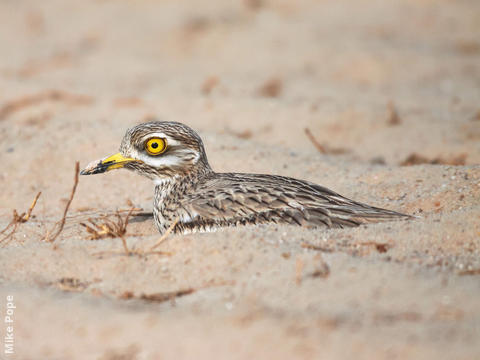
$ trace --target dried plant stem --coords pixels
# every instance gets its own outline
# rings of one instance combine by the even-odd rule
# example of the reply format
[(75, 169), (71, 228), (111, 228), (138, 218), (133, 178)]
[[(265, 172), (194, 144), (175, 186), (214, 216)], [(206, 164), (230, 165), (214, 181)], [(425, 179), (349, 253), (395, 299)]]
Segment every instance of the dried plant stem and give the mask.
[[(27, 222), (30, 218), (33, 210), (42, 192), (38, 192), (28, 210), (20, 215), (18, 215), (17, 211), (13, 209), (13, 214), (11, 222), (0, 232), (0, 235), (4, 233), (13, 226), (13, 228), (10, 233), (0, 240), (0, 243), (10, 238), (10, 240), (12, 239), (19, 225), (19, 224)], [(3, 245), (6, 246), (9, 241), (8, 241)]]
[(337, 148), (328, 146), (328, 144), (322, 145), (313, 135), (309, 128), (305, 128), (304, 130), (306, 135), (308, 138), (319, 152), (323, 154), (331, 154), (336, 155), (345, 154), (350, 152), (352, 151), (346, 148)]
[(24, 222), (28, 221), (34, 208), (35, 207), (38, 200), (41, 194), (41, 192), (38, 192), (28, 210), (23, 222)]
[(326, 247), (319, 245), (315, 245), (308, 242), (303, 241), (301, 244), (302, 249), (303, 248), (320, 251), (323, 252), (332, 252), (335, 250), (332, 248)]
[(157, 243), (152, 246), (149, 251), (153, 251), (156, 248), (167, 239), (170, 234), (173, 230), (175, 226), (176, 226), (178, 222), (178, 217), (169, 227), (166, 231), (160, 238), (157, 242)]
[(107, 216), (102, 216), (99, 220), (89, 219), (87, 223), (80, 223), (87, 231), (90, 235), (89, 240), (96, 240), (109, 237), (121, 239), (124, 251), (123, 252), (111, 251), (99, 252), (94, 255), (103, 256), (107, 254), (113, 255), (118, 254), (130, 256), (132, 255), (145, 256), (153, 254), (160, 255), (170, 255), (172, 254), (156, 251), (143, 252), (142, 250), (132, 249), (129, 248), (125, 237), (129, 220), (136, 208), (131, 208), (124, 220), (118, 211), (114, 214), (118, 220), (114, 221), (110, 219)]
[(308, 127), (304, 129), (306, 135), (319, 152), (323, 153), (321, 154), (326, 154), (327, 152), (326, 148), (321, 144), (318, 141), (313, 135)]
[(11, 226), (16, 224), (18, 222), (14, 221), (16, 220), (16, 216), (18, 216), (16, 210), (13, 210), (13, 214), (12, 219), (8, 225), (1, 231), (0, 230), (0, 234), (2, 234), (8, 230)]
[(134, 209), (133, 207), (128, 213), (126, 217), (124, 222), (122, 222), (120, 215), (118, 215), (119, 219), (119, 221), (121, 224), (121, 228), (118, 234), (122, 241), (124, 248), (126, 254), (129, 255), (132, 253), (129, 249), (127, 243), (126, 238), (125, 240), (124, 234), (126, 234), (126, 230), (128, 225), (129, 218), (131, 215)]
[(162, 303), (163, 302), (170, 301), (173, 305), (175, 299), (182, 296), (189, 295), (195, 292), (197, 290), (193, 288), (186, 288), (188, 289), (183, 289), (170, 292), (159, 293), (147, 294), (141, 294), (139, 298), (146, 301)]
[[(59, 229), (55, 232), (53, 236), (49, 237), (49, 233), (48, 231), (45, 240), (49, 242), (54, 242), (55, 240), (59, 235), (63, 229), (65, 224), (66, 218), (67, 213), (73, 199), (78, 184), (79, 176), (79, 162), (77, 161), (75, 165), (75, 171), (74, 184), (69, 198), (67, 203), (61, 220), (54, 225), (54, 229), (57, 225)], [(51, 233), (53, 230), (52, 228)]]

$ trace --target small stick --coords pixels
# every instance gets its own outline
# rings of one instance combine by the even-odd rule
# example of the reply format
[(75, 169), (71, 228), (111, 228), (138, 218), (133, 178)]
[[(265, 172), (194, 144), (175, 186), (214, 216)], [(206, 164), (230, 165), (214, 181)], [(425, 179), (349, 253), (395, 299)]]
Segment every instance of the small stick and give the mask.
[(1, 231), (0, 230), (0, 234), (2, 234), (7, 231), (10, 227), (16, 223), (16, 219), (15, 216), (16, 212), (14, 209), (13, 218), (9, 224)]
[(132, 253), (129, 249), (127, 245), (127, 243), (125, 237), (123, 236), (126, 232), (126, 231), (128, 224), (129, 218), (132, 213), (134, 209), (133, 207), (128, 213), (126, 217), (124, 223), (122, 220), (120, 216), (121, 215), (118, 215), (119, 221), (121, 224), (121, 226), (118, 232), (118, 234), (120, 237), (122, 241), (124, 248), (126, 254), (129, 255)]
[(26, 216), (23, 217), (23, 221), (21, 222), (25, 222), (28, 221), (35, 206), (41, 194), (41, 192), (39, 192), (35, 197), (30, 207), (27, 212)]
[(103, 251), (92, 253), (93, 256), (98, 256), (96, 257), (102, 258), (107, 255), (112, 256), (137, 256), (141, 258), (144, 258), (150, 255), (167, 256), (172, 256), (173, 254), (169, 252), (153, 251), (145, 252), (135, 249), (132, 250), (127, 253), (124, 252), (126, 251)]
[[(19, 224), (24, 223), (28, 221), (40, 195), (42, 195), (40, 191), (35, 197), (30, 207), (26, 214), (25, 212), (20, 215), (18, 215), (17, 211), (13, 209), (13, 216), (11, 221), (0, 233), (1, 234), (5, 233), (13, 224), (13, 228), (11, 232), (2, 239), (1, 238), (0, 243), (9, 238), (13, 238), (13, 236), (15, 233), (17, 229)], [(5, 247), (8, 242), (4, 244)]]
[[(13, 226), (13, 228), (11, 232), (2, 239), (0, 240), (0, 244), (1, 243), (9, 238), (13, 239), (13, 235), (14, 235), (18, 227), (19, 222), (15, 216), (18, 216), (15, 210), (14, 211), (14, 218), (4, 230), (4, 231), (8, 229), (12, 224)], [(5, 247), (8, 243), (9, 241), (8, 241), (2, 246)]]
[(333, 250), (332, 248), (324, 247), (319, 245), (315, 245), (305, 241), (301, 243), (301, 247), (303, 248), (320, 251), (323, 252), (333, 252)]
[(60, 224), (58, 229), (54, 235), (50, 238), (49, 239), (49, 234), (48, 231), (45, 240), (49, 242), (54, 242), (55, 240), (59, 235), (63, 229), (65, 224), (66, 216), (69, 208), (72, 201), (78, 184), (79, 176), (79, 162), (77, 161), (75, 165), (75, 173), (74, 184), (68, 201), (64, 210), (63, 216), (61, 220), (54, 225), (54, 227), (58, 224)]
[(130, 255), (132, 253), (129, 249), (125, 238), (123, 235), (120, 235), (120, 239), (121, 238), (125, 253), (127, 254), (125, 255)]
[(174, 302), (175, 298), (181, 297), (187, 295), (194, 293), (197, 290), (193, 288), (186, 288), (188, 289), (184, 289), (170, 292), (161, 293), (145, 294), (141, 294), (139, 298), (142, 300), (144, 300), (152, 302), (158, 302), (160, 303), (168, 301)]
[(317, 150), (323, 154), (326, 154), (327, 152), (326, 148), (321, 144), (318, 141), (313, 135), (308, 127), (304, 129), (306, 135), (312, 143), (317, 149)]
[(233, 281), (222, 281), (215, 283), (208, 283), (195, 288), (192, 287), (173, 291), (147, 294), (143, 293), (139, 296), (135, 296), (133, 292), (129, 291), (124, 293), (119, 297), (122, 299), (130, 299), (134, 298), (154, 302), (165, 302), (170, 300), (174, 306), (174, 300), (179, 297), (189, 295), (198, 291), (214, 287), (234, 285), (236, 283)]
[(124, 220), (118, 210), (114, 215), (118, 218), (116, 222), (109, 219), (108, 216), (103, 216), (102, 219), (103, 223), (99, 223), (92, 219), (88, 219), (89, 223), (81, 223), (81, 225), (85, 227), (88, 233), (92, 234), (90, 239), (101, 239), (107, 237), (112, 237), (114, 238), (119, 237), (122, 241), (124, 252), (100, 252), (95, 255), (102, 256), (105, 254), (120, 254), (129, 256), (133, 255), (144, 256), (152, 254), (165, 255), (171, 255), (170, 253), (156, 252), (152, 251), (144, 252), (134, 249), (130, 249), (128, 246), (126, 237), (125, 237), (130, 218), (136, 209), (131, 208)]
[(169, 227), (166, 231), (160, 238), (157, 242), (157, 243), (152, 246), (149, 251), (151, 252), (152, 251), (156, 248), (165, 240), (166, 240), (169, 235), (177, 224), (178, 222), (178, 218), (175, 219), (175, 220)]

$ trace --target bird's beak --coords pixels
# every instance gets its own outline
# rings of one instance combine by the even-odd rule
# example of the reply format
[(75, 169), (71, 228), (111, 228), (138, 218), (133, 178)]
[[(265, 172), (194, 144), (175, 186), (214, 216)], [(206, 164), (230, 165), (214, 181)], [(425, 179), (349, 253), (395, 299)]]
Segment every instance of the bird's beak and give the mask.
[(81, 175), (90, 175), (94, 174), (103, 173), (114, 169), (123, 168), (127, 164), (133, 162), (142, 162), (136, 159), (130, 158), (125, 158), (121, 153), (117, 153), (107, 158), (99, 160), (94, 161), (88, 164), (85, 169), (80, 172)]

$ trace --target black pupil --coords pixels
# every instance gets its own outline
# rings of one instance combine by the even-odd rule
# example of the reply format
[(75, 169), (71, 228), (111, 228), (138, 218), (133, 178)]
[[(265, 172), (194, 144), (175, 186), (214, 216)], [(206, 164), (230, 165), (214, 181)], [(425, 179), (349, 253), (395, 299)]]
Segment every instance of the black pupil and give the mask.
[(157, 146), (159, 146), (157, 142), (153, 142), (151, 145), (152, 148), (155, 149), (159, 147)]

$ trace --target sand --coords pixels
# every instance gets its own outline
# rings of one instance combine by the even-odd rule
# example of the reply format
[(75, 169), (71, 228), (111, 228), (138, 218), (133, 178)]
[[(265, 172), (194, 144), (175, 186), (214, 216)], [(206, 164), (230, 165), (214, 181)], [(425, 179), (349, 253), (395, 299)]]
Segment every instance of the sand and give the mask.
[[(12, 210), (26, 211), (35, 195), (42, 192), (31, 219), (19, 225), (14, 235), (0, 242), (0, 319), (11, 314), (15, 354), (0, 353), (1, 359), (317, 359), (480, 359), (480, 81), (480, 4), (476, 1), (372, 1), (172, 1), (2, 1), (0, 2), (0, 151), (1, 157), (0, 230), (12, 220)], [(169, 236), (157, 249), (162, 254), (126, 255), (120, 238), (93, 239), (81, 223), (102, 222), (101, 214), (109, 215), (135, 207), (151, 212), (153, 187), (149, 180), (124, 170), (81, 178), (63, 229), (53, 244), (44, 237), (61, 217), (73, 185), (75, 161), (81, 164), (116, 153), (125, 129), (152, 118), (180, 121), (194, 128), (203, 138), (211, 166), (216, 170), (276, 174), (310, 180), (356, 200), (418, 216), (415, 220), (377, 224), (347, 229), (307, 229), (275, 225), (233, 228), (213, 233)], [(130, 250), (146, 251), (160, 238), (150, 217), (132, 217), (124, 237)], [(0, 338), (7, 336), (9, 323), (0, 322)], [(321, 153), (305, 133), (306, 127), (323, 149)]]

